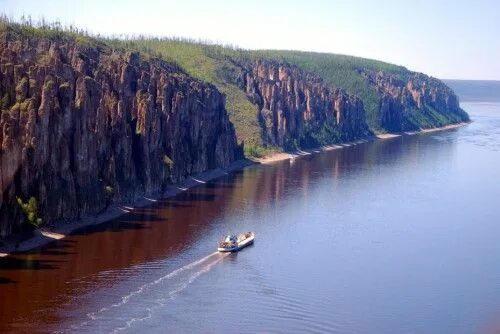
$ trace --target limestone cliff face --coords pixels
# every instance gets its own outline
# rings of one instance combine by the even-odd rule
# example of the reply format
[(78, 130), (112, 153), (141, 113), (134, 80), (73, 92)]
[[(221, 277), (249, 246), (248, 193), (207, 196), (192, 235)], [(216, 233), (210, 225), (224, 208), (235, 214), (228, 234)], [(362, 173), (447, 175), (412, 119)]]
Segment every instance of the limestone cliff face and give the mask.
[(242, 72), (238, 81), (250, 100), (259, 107), (259, 118), (261, 125), (264, 142), (278, 147), (289, 148), (316, 146), (361, 138), (369, 134), (362, 101), (358, 98), (339, 89), (335, 89), (324, 84), (321, 79), (311, 74), (307, 73), (292, 65), (264, 59), (259, 59), (243, 67)]
[(239, 153), (233, 127), (226, 112), (224, 96), (211, 85), (192, 79), (170, 64), (154, 59), (146, 60), (136, 53), (124, 54), (99, 45), (85, 47), (68, 38), (54, 39), (20, 37), (5, 32), (0, 35), (0, 96), (1, 100), (0, 137), (0, 236), (9, 234), (21, 224), (22, 218), (16, 198), (37, 197), (43, 220), (78, 218), (83, 215), (96, 213), (106, 208), (110, 203), (134, 199), (142, 195), (161, 191), (170, 183), (211, 168), (226, 166), (237, 158)]
[(375, 73), (363, 72), (363, 74), (370, 84), (372, 84), (381, 96), (379, 113), (381, 126), (385, 129), (391, 131), (419, 130), (422, 127), (437, 127), (453, 123), (464, 122), (469, 120), (467, 113), (460, 108), (458, 98), (451, 89), (439, 80), (420, 73), (409, 72), (405, 75), (398, 78), (394, 75), (382, 72)]

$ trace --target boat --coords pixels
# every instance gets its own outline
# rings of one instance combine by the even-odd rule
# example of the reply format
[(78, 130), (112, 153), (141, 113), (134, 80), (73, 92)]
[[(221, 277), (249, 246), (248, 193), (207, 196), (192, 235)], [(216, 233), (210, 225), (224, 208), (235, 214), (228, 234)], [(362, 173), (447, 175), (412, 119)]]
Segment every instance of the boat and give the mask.
[(236, 252), (240, 250), (249, 245), (253, 244), (255, 237), (255, 232), (247, 232), (239, 235), (238, 236), (234, 235), (226, 235), (218, 244), (218, 252)]

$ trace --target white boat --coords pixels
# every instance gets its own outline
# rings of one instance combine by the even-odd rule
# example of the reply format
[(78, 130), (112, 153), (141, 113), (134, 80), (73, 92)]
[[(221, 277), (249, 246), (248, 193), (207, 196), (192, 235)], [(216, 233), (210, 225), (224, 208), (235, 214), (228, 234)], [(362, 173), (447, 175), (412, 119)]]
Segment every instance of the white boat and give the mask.
[(239, 235), (238, 236), (234, 235), (226, 235), (218, 244), (218, 252), (234, 252), (238, 251), (247, 246), (253, 244), (255, 237), (255, 232), (247, 232)]

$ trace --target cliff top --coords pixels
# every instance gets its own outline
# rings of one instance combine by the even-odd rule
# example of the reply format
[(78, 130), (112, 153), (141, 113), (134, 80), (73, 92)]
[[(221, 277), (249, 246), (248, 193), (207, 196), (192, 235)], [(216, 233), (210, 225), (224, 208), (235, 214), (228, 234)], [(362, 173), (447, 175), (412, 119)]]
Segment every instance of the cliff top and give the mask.
[[(246, 50), (199, 41), (170, 38), (160, 38), (139, 36), (126, 38), (103, 37), (98, 35), (94, 36), (83, 30), (73, 27), (64, 27), (57, 23), (48, 23), (44, 22), (33, 24), (25, 20), (21, 22), (13, 22), (3, 18), (0, 22), (0, 31), (8, 30), (12, 34), (16, 34), (26, 37), (72, 39), (82, 45), (104, 49), (119, 49), (123, 51), (139, 51), (143, 57), (157, 57), (177, 65), (184, 72), (198, 79), (215, 85), (226, 97), (226, 108), (235, 127), (240, 142), (244, 141), (247, 147), (253, 146), (258, 148), (262, 147), (261, 129), (255, 117), (258, 111), (238, 85), (237, 78), (238, 67), (234, 63), (242, 64), (259, 59), (267, 59), (296, 66), (304, 72), (312, 74), (320, 78), (328, 85), (344, 89), (347, 93), (355, 95), (362, 99), (366, 111), (367, 123), (373, 131), (385, 131), (379, 116), (380, 101), (382, 95), (375, 82), (370, 82), (370, 78), (381, 72), (392, 82), (408, 82), (417, 74), (403, 67), (376, 60), (345, 55), (287, 50)], [(438, 80), (424, 76), (440, 86)]]

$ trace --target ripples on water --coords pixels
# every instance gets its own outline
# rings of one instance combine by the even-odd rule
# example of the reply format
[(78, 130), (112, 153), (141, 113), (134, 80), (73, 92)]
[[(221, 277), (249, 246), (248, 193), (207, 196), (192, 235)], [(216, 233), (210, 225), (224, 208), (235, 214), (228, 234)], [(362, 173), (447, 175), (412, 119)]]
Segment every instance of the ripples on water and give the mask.
[(456, 139), (459, 141), (467, 142), (474, 145), (486, 148), (491, 151), (498, 152), (500, 149), (500, 117), (496, 117), (497, 113), (500, 113), (499, 104), (491, 103), (477, 103), (473, 104), (464, 104), (465, 108), (474, 108), (474, 117), (473, 119), (476, 124), (467, 128), (467, 131), (463, 131), (463, 134)]
[[(120, 302), (102, 308), (95, 312), (87, 314), (88, 319), (78, 326), (72, 326), (71, 331), (76, 330), (80, 332), (85, 331), (85, 326), (92, 325), (90, 331), (91, 332), (95, 331), (95, 327), (102, 331), (116, 333), (130, 328), (136, 323), (150, 319), (156, 309), (166, 305), (167, 301), (173, 298), (179, 293), (183, 291), (201, 275), (209, 271), (215, 265), (228, 255), (215, 252), (209, 255), (173, 271), (151, 282), (144, 284), (134, 291), (121, 298)], [(133, 309), (142, 311), (136, 317), (129, 311), (120, 309), (133, 303)], [(124, 321), (124, 326), (120, 327), (115, 327), (117, 318)], [(106, 328), (108, 320), (113, 328)], [(123, 313), (127, 314), (127, 317), (119, 317)]]
[[(125, 216), (109, 224), (83, 230), (68, 238), (35, 252), (18, 256), (9, 263), (9, 269), (0, 266), (0, 277), (11, 283), (0, 284), (0, 330), (73, 332), (210, 333), (224, 332), (321, 333), (448, 333), (495, 332), (500, 318), (500, 228), (498, 224), (500, 189), (500, 104), (464, 104), (475, 122), (460, 130), (379, 141), (270, 166), (252, 167)], [(221, 254), (214, 252), (216, 242), (222, 234), (252, 230), (257, 234), (255, 245), (235, 254)]]

